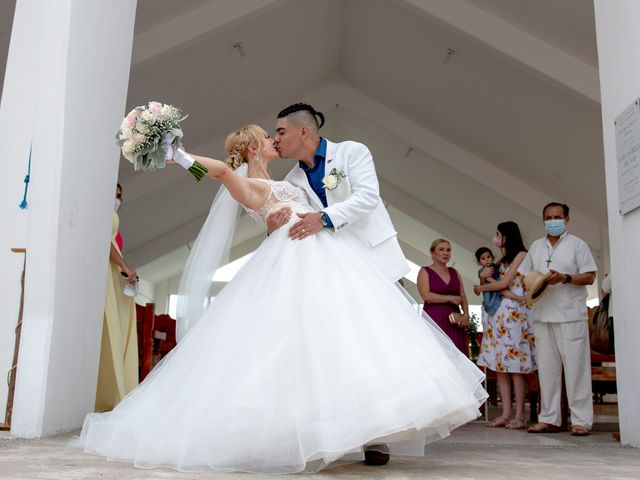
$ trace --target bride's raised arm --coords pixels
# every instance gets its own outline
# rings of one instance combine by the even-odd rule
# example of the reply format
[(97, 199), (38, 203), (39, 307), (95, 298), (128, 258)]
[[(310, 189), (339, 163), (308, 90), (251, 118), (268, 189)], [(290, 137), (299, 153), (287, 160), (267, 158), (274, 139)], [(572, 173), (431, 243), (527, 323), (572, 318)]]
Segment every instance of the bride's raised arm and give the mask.
[[(192, 154), (186, 154), (202, 165), (208, 170), (206, 176), (221, 183), (226, 187), (233, 198), (237, 201), (250, 209), (257, 210), (263, 206), (269, 193), (269, 185), (251, 178), (240, 176), (224, 162), (216, 159)], [(175, 162), (188, 169), (181, 160), (174, 158)]]

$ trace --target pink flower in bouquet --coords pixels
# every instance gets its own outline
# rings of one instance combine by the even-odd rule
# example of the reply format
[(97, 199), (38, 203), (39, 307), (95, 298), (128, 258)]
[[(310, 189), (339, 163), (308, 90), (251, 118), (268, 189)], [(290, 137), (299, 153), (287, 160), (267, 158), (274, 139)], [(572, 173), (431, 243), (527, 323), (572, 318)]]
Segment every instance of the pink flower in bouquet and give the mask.
[(145, 142), (147, 140), (146, 139), (145, 135), (139, 134), (134, 134), (131, 138), (131, 140), (136, 146), (141, 144)]
[(132, 128), (136, 125), (137, 120), (139, 113), (137, 110), (133, 110), (127, 115), (125, 119), (127, 127)]
[(156, 117), (161, 115), (162, 113), (162, 104), (158, 102), (152, 101), (150, 102), (149, 103), (149, 111)]

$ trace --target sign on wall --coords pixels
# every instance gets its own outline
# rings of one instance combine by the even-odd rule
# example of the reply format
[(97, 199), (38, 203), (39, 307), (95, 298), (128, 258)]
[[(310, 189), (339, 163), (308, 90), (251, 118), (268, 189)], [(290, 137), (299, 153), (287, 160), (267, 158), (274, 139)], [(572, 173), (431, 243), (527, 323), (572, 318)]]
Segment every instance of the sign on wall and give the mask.
[(615, 129), (616, 153), (617, 161), (619, 213), (623, 215), (640, 206), (640, 100), (637, 100), (614, 119)]

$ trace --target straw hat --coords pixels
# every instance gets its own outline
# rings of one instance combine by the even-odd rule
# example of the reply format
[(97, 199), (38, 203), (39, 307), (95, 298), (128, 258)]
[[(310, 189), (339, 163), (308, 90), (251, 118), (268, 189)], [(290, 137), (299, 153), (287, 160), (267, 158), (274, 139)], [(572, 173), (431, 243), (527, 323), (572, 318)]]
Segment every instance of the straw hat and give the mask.
[(544, 274), (538, 271), (533, 271), (526, 276), (524, 280), (524, 285), (526, 292), (525, 297), (527, 305), (531, 307), (542, 297), (548, 286), (548, 280), (551, 275), (551, 271)]

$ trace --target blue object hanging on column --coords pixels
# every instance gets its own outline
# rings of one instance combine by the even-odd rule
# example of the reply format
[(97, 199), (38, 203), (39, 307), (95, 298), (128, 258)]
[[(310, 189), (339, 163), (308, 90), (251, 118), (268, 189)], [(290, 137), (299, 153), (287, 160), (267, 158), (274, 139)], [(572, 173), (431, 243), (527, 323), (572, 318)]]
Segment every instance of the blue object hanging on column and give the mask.
[(28, 170), (27, 174), (24, 179), (25, 187), (23, 199), (19, 206), (21, 209), (25, 209), (28, 207), (27, 200), (28, 187), (30, 179), (30, 172), (31, 160), (32, 146), (30, 146), (30, 149), (28, 163)]

